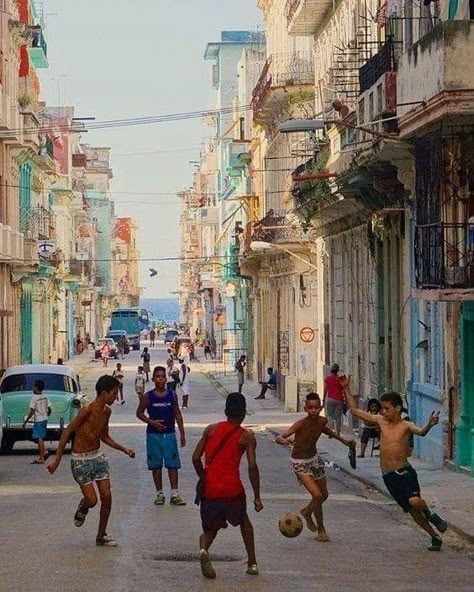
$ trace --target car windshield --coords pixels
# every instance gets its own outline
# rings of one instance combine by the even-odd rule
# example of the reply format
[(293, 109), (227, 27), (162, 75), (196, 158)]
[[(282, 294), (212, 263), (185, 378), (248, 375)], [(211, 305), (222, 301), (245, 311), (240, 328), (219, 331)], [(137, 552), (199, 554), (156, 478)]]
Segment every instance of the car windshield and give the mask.
[(75, 380), (69, 376), (60, 374), (44, 373), (27, 373), (25, 374), (14, 374), (9, 376), (5, 376), (1, 384), (0, 391), (3, 394), (17, 392), (32, 391), (35, 380), (43, 380), (45, 384), (45, 391), (56, 391), (70, 393), (78, 393), (78, 386)]

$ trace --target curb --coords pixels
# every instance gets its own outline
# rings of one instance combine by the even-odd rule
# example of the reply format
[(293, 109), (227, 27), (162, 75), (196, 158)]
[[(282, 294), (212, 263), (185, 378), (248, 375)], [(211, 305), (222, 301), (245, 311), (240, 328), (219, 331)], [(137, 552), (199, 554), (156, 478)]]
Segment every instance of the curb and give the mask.
[[(208, 379), (211, 384), (221, 396), (225, 399), (230, 392), (216, 379), (212, 373), (208, 372), (202, 371), (202, 374)], [(247, 416), (251, 416), (255, 414), (255, 410), (248, 406), (247, 409)]]
[[(334, 466), (346, 475), (355, 479), (367, 487), (376, 491), (381, 494), (386, 498), (393, 501), (393, 498), (390, 496), (385, 488), (381, 487), (376, 483), (370, 479), (359, 475), (346, 467), (338, 464), (335, 460), (333, 460)], [(474, 535), (471, 534), (465, 531), (457, 525), (453, 524), (450, 520), (445, 518), (448, 524), (450, 530), (471, 544), (474, 544)], [(272, 429), (267, 429), (267, 431), (276, 436), (280, 433)], [(329, 458), (333, 458), (330, 452), (326, 452)]]

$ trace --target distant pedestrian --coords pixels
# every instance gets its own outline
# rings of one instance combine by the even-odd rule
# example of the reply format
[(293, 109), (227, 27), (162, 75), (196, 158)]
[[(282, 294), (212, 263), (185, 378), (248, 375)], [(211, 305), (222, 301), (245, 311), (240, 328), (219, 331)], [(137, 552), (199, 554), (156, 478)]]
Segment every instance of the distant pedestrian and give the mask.
[[(366, 421), (364, 421), (362, 427), (360, 441), (361, 439), (361, 451), (358, 458), (364, 458), (369, 439), (378, 440), (380, 434), (380, 430), (377, 423)], [(371, 415), (375, 415), (380, 414), (381, 409), (381, 405), (378, 399), (370, 398), (367, 404), (367, 410)]]
[[(284, 445), (293, 445), (291, 457), (292, 466), (298, 482), (304, 486), (311, 496), (310, 502), (300, 511), (310, 531), (318, 532), (317, 540), (321, 542), (329, 542), (329, 537), (326, 531), (323, 519), (323, 504), (328, 497), (328, 493), (324, 461), (317, 453), (317, 443), (321, 435), (325, 434), (330, 438), (334, 438), (350, 448), (350, 457), (355, 458), (355, 441), (347, 439), (341, 436), (328, 426), (328, 419), (320, 416), (323, 408), (319, 395), (310, 392), (306, 397), (304, 410), (308, 416), (297, 421), (281, 435), (276, 438), (275, 442)], [(294, 440), (290, 439), (294, 434)]]
[(76, 338), (76, 352), (78, 355), (82, 354), (82, 353), (84, 349), (84, 345), (83, 341), (79, 335)]
[(168, 358), (166, 363), (167, 379), (167, 387), (172, 389), (175, 393), (177, 391), (177, 387), (180, 381), (180, 374), (179, 367), (175, 364), (173, 359)]
[(146, 378), (146, 382), (149, 382), (149, 375), (151, 371), (151, 365), (150, 367), (151, 357), (148, 348), (149, 347), (145, 347), (142, 354), (141, 353), (141, 358), (143, 358), (143, 368)]
[(127, 342), (126, 336), (122, 335), (118, 337), (117, 344), (117, 352), (119, 356), (120, 356), (123, 361), (124, 358), (126, 342)]
[(47, 457), (47, 451), (45, 443), (47, 435), (47, 430), (48, 418), (51, 413), (51, 408), (49, 400), (44, 394), (45, 384), (43, 380), (38, 379), (34, 381), (33, 388), (33, 395), (30, 401), (28, 414), (23, 423), (24, 430), (28, 421), (33, 417), (34, 421), (32, 435), (32, 439), (38, 444), (39, 457), (31, 464), (44, 464)]
[(189, 375), (191, 370), (183, 358), (178, 358), (179, 366), (179, 383), (181, 388), (182, 394), (182, 408), (187, 411), (189, 402), (190, 388)]
[(448, 523), (436, 513), (432, 512), (425, 501), (421, 496), (421, 490), (416, 472), (407, 459), (411, 453), (409, 443), (411, 435), (426, 436), (432, 428), (439, 423), (439, 413), (432, 412), (425, 427), (419, 427), (413, 423), (402, 418), (403, 400), (399, 394), (392, 392), (383, 394), (380, 399), (381, 407), (381, 414), (372, 414), (357, 408), (357, 404), (349, 388), (350, 380), (349, 376), (343, 376), (341, 380), (351, 414), (367, 422), (374, 423), (379, 427), (381, 440), (380, 453), (380, 465), (384, 482), (389, 492), (393, 498), (405, 512), (410, 514), (415, 522), (430, 535), (431, 539), (430, 551), (440, 551), (443, 541), (432, 525), (441, 533), (447, 532)]
[(210, 358), (208, 357), (211, 357), (211, 347), (209, 341), (206, 341), (204, 347), (204, 355), (206, 360)]
[(61, 365), (62, 367), (63, 363), (63, 359), (62, 358), (58, 358), (57, 361), (57, 365)]
[(116, 368), (113, 372), (113, 377), (117, 379), (119, 383), (119, 402), (122, 406), (125, 403), (123, 391), (124, 389), (124, 373), (122, 369), (122, 365), (121, 363), (117, 363)]
[(108, 366), (108, 360), (110, 356), (110, 347), (108, 343), (107, 342), (102, 345), (100, 352), (101, 350), (101, 356), (103, 364), (103, 368)]
[(76, 417), (62, 432), (54, 461), (48, 465), (48, 471), (52, 474), (56, 471), (61, 461), (66, 445), (74, 434), (71, 462), (72, 475), (80, 488), (83, 496), (74, 515), (74, 523), (77, 528), (82, 526), (90, 509), (97, 505), (97, 495), (94, 485), (94, 480), (98, 490), (101, 502), (100, 517), (96, 545), (104, 547), (117, 547), (117, 542), (107, 534), (107, 526), (112, 504), (109, 462), (100, 449), (101, 442), (113, 448), (122, 452), (131, 458), (135, 458), (135, 451), (131, 448), (124, 447), (113, 439), (109, 434), (110, 407), (116, 399), (119, 389), (119, 384), (117, 379), (108, 374), (99, 378), (96, 384), (97, 397), (92, 403), (81, 409)]
[(243, 388), (245, 376), (246, 359), (246, 355), (241, 355), (237, 362), (236, 362), (234, 367), (237, 373), (238, 385), (238, 392), (241, 393)]
[(135, 379), (135, 391), (136, 393), (139, 397), (144, 395), (145, 391), (145, 386), (146, 378), (143, 367), (142, 365), (138, 366), (137, 373)]
[(175, 426), (177, 422), (180, 433), (180, 443), (183, 448), (186, 444), (183, 419), (176, 396), (172, 389), (166, 389), (166, 369), (161, 366), (156, 366), (152, 377), (155, 385), (154, 389), (147, 392), (140, 400), (136, 415), (138, 419), (147, 424), (147, 432), (146, 441), (148, 469), (152, 472), (156, 490), (155, 505), (165, 505), (165, 497), (163, 492), (162, 473), (163, 463), (168, 472), (171, 489), (170, 505), (183, 506), (187, 504), (178, 493), (178, 471), (181, 467)]
[(193, 464), (201, 483), (197, 488), (196, 503), (200, 503), (201, 518), (203, 531), (199, 540), (200, 550), (199, 555), (202, 574), (207, 578), (215, 578), (216, 574), (209, 556), (209, 550), (219, 531), (227, 527), (228, 523), (235, 527), (239, 526), (247, 553), (247, 575), (259, 575), (256, 557), (253, 526), (248, 517), (245, 490), (240, 477), (240, 462), (243, 454), (246, 453), (250, 482), (253, 490), (255, 511), (259, 512), (264, 508), (260, 496), (260, 479), (256, 456), (257, 441), (253, 432), (240, 427), (246, 415), (246, 399), (241, 393), (230, 393), (226, 400), (225, 413), (228, 420), (207, 426), (193, 454)]
[(155, 342), (156, 334), (155, 330), (152, 328), (150, 331), (149, 335), (150, 343), (150, 347), (154, 347), (155, 346)]
[(261, 382), (261, 391), (259, 395), (255, 399), (266, 399), (265, 395), (268, 389), (276, 387), (277, 379), (277, 375), (273, 368), (269, 367), (267, 370), (268, 378), (266, 382)]
[(330, 373), (324, 380), (323, 406), (325, 405), (326, 409), (326, 413), (331, 427), (336, 430), (337, 434), (341, 432), (342, 418), (345, 401), (344, 396), (344, 392), (339, 379), (339, 372), (340, 368), (338, 364), (334, 364), (331, 368)]

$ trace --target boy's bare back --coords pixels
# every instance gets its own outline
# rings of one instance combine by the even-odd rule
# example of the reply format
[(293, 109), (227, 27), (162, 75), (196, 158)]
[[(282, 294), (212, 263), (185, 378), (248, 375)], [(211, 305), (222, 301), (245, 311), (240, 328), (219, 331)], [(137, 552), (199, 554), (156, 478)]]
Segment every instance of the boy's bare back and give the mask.
[(100, 448), (101, 436), (108, 433), (108, 425), (111, 414), (111, 409), (107, 406), (105, 407), (97, 405), (93, 402), (79, 412), (77, 419), (77, 424), (75, 427), (75, 436), (73, 448), (73, 452), (78, 453), (82, 453), (93, 452)]

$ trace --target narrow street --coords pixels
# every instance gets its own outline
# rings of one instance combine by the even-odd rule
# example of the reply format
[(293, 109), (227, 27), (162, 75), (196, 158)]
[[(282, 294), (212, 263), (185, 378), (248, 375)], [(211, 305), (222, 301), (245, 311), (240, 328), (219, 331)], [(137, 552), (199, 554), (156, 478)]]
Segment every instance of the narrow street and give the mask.
[[(109, 532), (120, 542), (117, 549), (96, 548), (94, 541), (98, 518), (98, 509), (91, 511), (83, 528), (75, 529), (72, 519), (80, 495), (70, 473), (68, 454), (55, 475), (51, 478), (44, 467), (30, 465), (35, 453), (33, 444), (16, 445), (13, 454), (0, 458), (0, 525), (3, 541), (10, 541), (2, 549), (1, 592), (100, 592), (128, 592), (141, 590), (178, 591), (219, 590), (224, 592), (242, 590), (271, 591), (289, 589), (301, 590), (364, 591), (373, 586), (383, 591), (470, 590), (472, 585), (473, 565), (468, 555), (453, 549), (457, 539), (452, 535), (446, 536), (446, 544), (441, 555), (426, 552), (427, 538), (408, 521), (394, 504), (336, 469), (328, 469), (330, 497), (325, 506), (326, 524), (332, 540), (330, 544), (317, 543), (307, 529), (296, 539), (285, 539), (278, 531), (278, 517), (288, 511), (298, 511), (307, 497), (296, 483), (287, 459), (287, 451), (273, 443), (273, 435), (268, 431), (257, 431), (264, 511), (257, 515), (250, 509), (250, 515), (255, 527), (260, 577), (245, 576), (245, 554), (238, 530), (232, 529), (220, 533), (212, 551), (218, 578), (215, 582), (202, 579), (197, 558), (197, 541), (200, 531), (199, 511), (193, 503), (193, 493), (196, 480), (191, 464), (191, 454), (203, 426), (222, 417), (223, 399), (196, 364), (192, 365), (190, 410), (185, 417), (189, 445), (182, 451), (181, 492), (189, 504), (183, 508), (153, 506), (154, 491), (151, 477), (146, 469), (144, 427), (135, 418), (136, 397), (132, 387), (139, 354), (135, 352), (124, 361), (127, 403), (125, 407), (114, 406), (112, 434), (119, 441), (135, 448), (138, 456), (133, 461), (114, 451), (108, 451), (112, 469), (113, 507)], [(100, 362), (89, 362), (84, 354), (77, 363), (83, 386), (92, 397), (94, 382), (103, 372)], [(152, 351), (152, 366), (164, 360), (166, 349), (161, 345)], [(165, 492), (169, 498), (169, 486), (165, 479)], [(271, 428), (271, 417), (265, 423)]]

